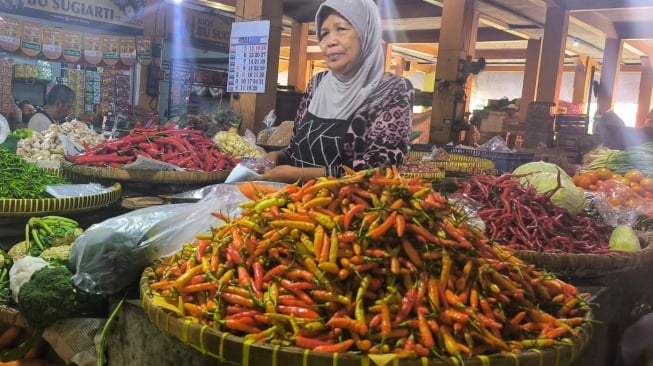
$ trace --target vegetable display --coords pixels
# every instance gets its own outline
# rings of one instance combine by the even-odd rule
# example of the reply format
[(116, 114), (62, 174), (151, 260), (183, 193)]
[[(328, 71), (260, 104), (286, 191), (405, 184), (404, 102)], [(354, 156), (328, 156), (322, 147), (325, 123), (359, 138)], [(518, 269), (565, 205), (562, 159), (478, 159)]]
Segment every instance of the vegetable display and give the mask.
[(208, 172), (230, 170), (238, 162), (230, 156), (222, 153), (210, 138), (204, 136), (202, 131), (189, 129), (175, 129), (167, 126), (166, 128), (133, 128), (126, 136), (92, 146), (84, 146), (84, 152), (77, 155), (67, 155), (65, 160), (81, 165), (104, 167), (121, 168), (126, 164), (133, 163), (139, 156), (164, 162), (187, 170)]
[(31, 162), (38, 161), (55, 161), (59, 162), (64, 160), (64, 155), (63, 142), (60, 135), (64, 135), (73, 142), (79, 145), (96, 145), (106, 140), (106, 137), (96, 132), (85, 123), (80, 121), (75, 120), (70, 122), (65, 122), (61, 124), (52, 124), (46, 131), (34, 131), (26, 128), (29, 132), (23, 132), (20, 134), (29, 136), (19, 141), (17, 145), (17, 154), (26, 160)]
[(573, 179), (559, 167), (555, 164), (541, 161), (537, 161), (523, 164), (514, 169), (512, 173), (521, 184), (526, 185), (530, 184), (540, 193), (544, 193), (555, 190), (550, 197), (551, 202), (559, 206), (566, 208), (571, 214), (579, 214), (584, 210), (586, 203), (585, 195), (582, 190), (577, 189)]
[(643, 144), (629, 147), (622, 150), (612, 150), (604, 147), (600, 147), (588, 153), (584, 156), (582, 166), (587, 169), (594, 170), (601, 168), (609, 168), (613, 173), (623, 174), (632, 170), (640, 170), (646, 176), (653, 176), (653, 146), (653, 142), (648, 142)]
[[(25, 227), (25, 238), (26, 254), (34, 256), (39, 256), (46, 252), (47, 259), (55, 259), (58, 257), (55, 253), (60, 252), (64, 253), (69, 252), (72, 245), (76, 238), (84, 232), (75, 219), (59, 216), (51, 215), (43, 217), (33, 217), (29, 219)], [(68, 256), (59, 256), (63, 259), (66, 260)], [(53, 248), (61, 248), (57, 251)]]
[(166, 308), (222, 331), (244, 336), (245, 340), (305, 348), (318, 352), (396, 353), (400, 357), (454, 357), (460, 360), (469, 356), (568, 344), (589, 309), (584, 296), (573, 286), (514, 257), (511, 252), (492, 245), (480, 229), (468, 224), (462, 209), (450, 203), (419, 178), (403, 178), (396, 169), (351, 172), (340, 178), (324, 177), (308, 181), (302, 186), (290, 185), (243, 204), (241, 216), (231, 218), (214, 212), (226, 222), (208, 234), (199, 234), (179, 252), (157, 263), (149, 287)]
[(533, 185), (522, 186), (512, 173), (505, 173), (500, 176), (478, 175), (459, 183), (456, 193), (477, 202), (480, 206), (477, 211), (478, 217), (485, 222), (488, 235), (493, 240), (514, 249), (564, 253), (604, 253), (609, 251), (608, 244), (611, 227), (584, 215), (571, 214), (568, 210), (553, 203), (550, 198), (556, 192), (555, 188), (545, 193), (539, 193)]
[(69, 183), (65, 179), (57, 175), (49, 173), (35, 164), (26, 162), (22, 157), (10, 152), (6, 149), (0, 148), (0, 199), (37, 199), (46, 197), (46, 185), (63, 184)]

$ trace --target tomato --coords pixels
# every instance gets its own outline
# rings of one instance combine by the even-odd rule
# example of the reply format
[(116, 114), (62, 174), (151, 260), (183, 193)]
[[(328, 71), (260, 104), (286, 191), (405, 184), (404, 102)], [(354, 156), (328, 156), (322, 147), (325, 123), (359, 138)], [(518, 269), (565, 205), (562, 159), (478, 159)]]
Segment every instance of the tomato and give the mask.
[(587, 176), (590, 181), (592, 184), (596, 184), (597, 181), (598, 183), (599, 178), (598, 174), (592, 171), (588, 172), (583, 173), (583, 175)]
[(621, 183), (627, 186), (630, 186), (630, 179), (629, 179), (624, 176), (618, 176), (613, 178), (614, 181)]
[(634, 169), (628, 171), (624, 174), (624, 178), (626, 178), (634, 182), (639, 182), (643, 177), (644, 179), (644, 175), (640, 170)]
[(635, 182), (631, 182), (631, 183), (630, 187), (632, 191), (641, 196), (644, 197), (645, 190), (641, 185), (640, 183)]
[(649, 177), (643, 177), (639, 182), (640, 186), (646, 191), (649, 192), (653, 192), (653, 178)]
[(607, 180), (611, 178), (612, 176), (612, 172), (609, 168), (603, 167), (602, 168), (598, 168), (594, 171), (597, 175), (600, 180)]

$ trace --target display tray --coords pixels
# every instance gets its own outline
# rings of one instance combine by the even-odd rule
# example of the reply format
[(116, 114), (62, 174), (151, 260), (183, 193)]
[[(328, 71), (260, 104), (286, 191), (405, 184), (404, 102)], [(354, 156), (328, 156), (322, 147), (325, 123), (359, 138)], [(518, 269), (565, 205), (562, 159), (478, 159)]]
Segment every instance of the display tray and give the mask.
[(218, 183), (224, 182), (231, 170), (215, 172), (175, 171), (147, 170), (132, 170), (116, 168), (92, 167), (80, 165), (76, 165), (68, 162), (62, 162), (62, 170), (86, 177), (92, 181), (95, 179), (114, 180), (124, 182), (149, 183), (152, 184), (175, 184), (194, 185)]
[[(395, 358), (393, 354), (379, 355), (364, 355), (349, 353), (344, 354), (332, 353), (322, 353), (296, 347), (287, 347), (247, 341), (242, 337), (219, 331), (208, 326), (199, 324), (191, 318), (183, 318), (170, 311), (157, 306), (153, 301), (154, 297), (149, 285), (150, 279), (155, 278), (154, 268), (148, 267), (143, 272), (140, 282), (140, 295), (143, 308), (151, 322), (163, 332), (173, 336), (201, 353), (219, 359), (221, 365), (246, 365), (269, 366), (283, 365), (312, 366), (372, 366), (376, 365), (417, 366), (433, 365), (431, 366), (458, 365), (462, 364), (456, 359), (418, 358)], [(589, 343), (592, 331), (592, 322), (587, 322), (576, 329), (576, 336), (561, 341), (554, 347), (530, 350), (518, 353), (508, 353), (485, 356), (476, 356), (464, 359), (464, 366), (537, 366), (546, 365), (567, 366), (572, 365)]]
[(52, 214), (62, 215), (86, 212), (100, 209), (108, 206), (116, 202), (121, 197), (122, 189), (120, 183), (115, 183), (113, 190), (103, 193), (77, 197), (53, 198), (29, 199), (0, 199), (0, 217), (35, 216), (40, 216)]

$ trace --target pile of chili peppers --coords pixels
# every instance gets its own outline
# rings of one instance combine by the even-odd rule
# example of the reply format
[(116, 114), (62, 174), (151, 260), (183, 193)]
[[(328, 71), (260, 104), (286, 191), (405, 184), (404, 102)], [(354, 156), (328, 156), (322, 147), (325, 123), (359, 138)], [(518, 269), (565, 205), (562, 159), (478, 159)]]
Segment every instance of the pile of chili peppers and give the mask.
[(66, 155), (66, 160), (79, 165), (119, 168), (126, 164), (133, 163), (139, 156), (164, 162), (191, 171), (212, 172), (216, 171), (231, 170), (238, 161), (230, 156), (222, 154), (211, 138), (205, 137), (202, 131), (190, 129), (176, 129), (171, 127), (155, 128), (144, 128), (138, 127), (131, 130), (127, 136), (101, 143), (95, 146), (84, 146), (84, 152), (76, 155)]
[(513, 256), (510, 251), (491, 246), (487, 237), (478, 229), (466, 223), (464, 213), (418, 178), (402, 178), (397, 169), (375, 170), (348, 173), (340, 178), (324, 177), (308, 181), (302, 186), (290, 185), (242, 205), (242, 215), (233, 218), (214, 213), (226, 222), (208, 234), (199, 234), (179, 252), (157, 263), (150, 279), (151, 295), (160, 296), (177, 309), (179, 315), (194, 317), (217, 330), (243, 336), (245, 340), (306, 348), (316, 352), (394, 353), (399, 357), (454, 357), (461, 360), (467, 357), (568, 344), (589, 318), (586, 297), (573, 286)]
[(568, 210), (554, 204), (550, 198), (555, 192), (539, 193), (532, 185), (522, 186), (509, 172), (500, 176), (476, 175), (465, 181), (459, 181), (456, 193), (472, 200), (480, 206), (477, 211), (478, 217), (484, 221), (489, 238), (516, 250), (532, 250), (551, 253), (584, 253), (599, 254), (609, 252), (609, 238), (612, 230), (610, 226), (583, 214), (571, 214)]

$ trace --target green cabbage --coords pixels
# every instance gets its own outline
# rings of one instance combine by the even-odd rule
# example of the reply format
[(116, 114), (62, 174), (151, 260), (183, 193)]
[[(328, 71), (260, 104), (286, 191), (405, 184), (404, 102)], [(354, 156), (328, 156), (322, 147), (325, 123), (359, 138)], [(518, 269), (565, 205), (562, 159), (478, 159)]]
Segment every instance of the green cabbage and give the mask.
[(556, 164), (540, 161), (523, 164), (511, 172), (519, 182), (523, 185), (531, 184), (540, 193), (546, 193), (556, 188), (558, 184), (557, 179), (559, 173), (560, 177), (561, 186), (551, 198), (552, 202), (557, 205), (566, 208), (571, 214), (578, 214), (584, 210), (586, 203), (586, 198), (583, 190), (577, 187), (574, 183), (572, 178)]

